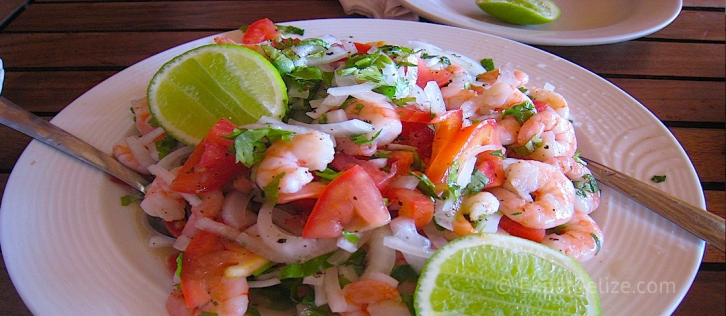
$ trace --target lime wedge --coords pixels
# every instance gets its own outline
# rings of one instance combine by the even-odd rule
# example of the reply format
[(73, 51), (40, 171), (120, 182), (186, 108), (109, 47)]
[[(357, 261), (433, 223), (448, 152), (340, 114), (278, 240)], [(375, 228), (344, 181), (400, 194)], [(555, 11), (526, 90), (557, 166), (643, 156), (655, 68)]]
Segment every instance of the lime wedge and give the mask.
[(193, 49), (174, 58), (161, 67), (151, 80), (147, 91), (149, 107), (154, 118), (168, 133), (186, 144), (195, 145), (203, 138), (220, 118), (226, 118), (238, 125), (256, 122), (262, 115), (280, 118), (285, 114), (288, 99), (285, 84), (278, 71), (265, 57), (254, 51), (239, 45), (229, 44), (212, 44)]
[(542, 24), (551, 22), (560, 17), (560, 10), (555, 3), (549, 0), (476, 0), (476, 4), (485, 12), (501, 20), (509, 23), (521, 25), (536, 24)]
[(600, 304), (596, 285), (577, 261), (557, 251), (538, 243), (516, 237), (497, 234), (474, 234), (454, 240), (436, 251), (423, 268), (414, 297), (414, 305), (417, 316), (445, 315), (601, 315)]

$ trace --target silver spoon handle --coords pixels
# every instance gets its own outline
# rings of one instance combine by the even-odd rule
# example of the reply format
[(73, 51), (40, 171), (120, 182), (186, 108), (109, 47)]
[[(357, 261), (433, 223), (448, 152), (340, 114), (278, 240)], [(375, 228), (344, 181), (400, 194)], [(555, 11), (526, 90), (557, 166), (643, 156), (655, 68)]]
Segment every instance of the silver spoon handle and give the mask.
[(149, 181), (134, 171), (123, 165), (111, 156), (101, 151), (82, 140), (22, 108), (5, 98), (0, 96), (0, 123), (29, 136), (50, 146), (82, 160), (111, 175), (128, 184), (137, 190), (145, 194), (147, 186)]
[(726, 240), (725, 219), (714, 214), (694, 206), (618, 171), (591, 160), (583, 158), (598, 181), (612, 188), (655, 212), (690, 232), (720, 250), (724, 251)]

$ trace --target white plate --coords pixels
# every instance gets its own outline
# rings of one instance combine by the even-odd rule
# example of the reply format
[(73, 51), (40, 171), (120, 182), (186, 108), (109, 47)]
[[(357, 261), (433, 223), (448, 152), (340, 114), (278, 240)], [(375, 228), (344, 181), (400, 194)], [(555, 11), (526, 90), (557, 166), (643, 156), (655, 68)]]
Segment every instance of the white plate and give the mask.
[(568, 46), (592, 45), (614, 43), (642, 37), (658, 31), (672, 22), (681, 10), (682, 0), (664, 0), (656, 2), (643, 0), (553, 0), (561, 10), (561, 17), (554, 22), (540, 25), (519, 26), (502, 22), (479, 9), (474, 0), (400, 0), (404, 6), (421, 16), (432, 21), (476, 30), (530, 44)]
[[(16, 163), (7, 185), (0, 215), (0, 233), (3, 255), (10, 275), (21, 297), (35, 315), (164, 315), (164, 300), (172, 287), (163, 256), (145, 246), (148, 232), (140, 225), (142, 215), (138, 208), (120, 206), (119, 197), (133, 191), (111, 181), (107, 175), (34, 140)], [(610, 83), (570, 62), (522, 44), (478, 32), (434, 24), (386, 20), (358, 19), (341, 19), (293, 22), (311, 36), (325, 35), (350, 36), (359, 41), (385, 40), (390, 43), (405, 44), (411, 39), (422, 40), (476, 58), (491, 57), (498, 64), (508, 62), (530, 74), (533, 86), (542, 86), (547, 81), (570, 101), (581, 147), (586, 155), (646, 181), (652, 176), (666, 174), (668, 180), (657, 186), (695, 205), (705, 206), (699, 180), (685, 152), (665, 127), (642, 105)], [(605, 315), (645, 315), (670, 314), (688, 290), (698, 269), (704, 246), (703, 242), (659, 216), (604, 188), (601, 208), (593, 214), (605, 233), (604, 247), (598, 256), (584, 265), (598, 285)], [(133, 131), (128, 102), (143, 95), (148, 81), (164, 62), (191, 48), (213, 42), (207, 37), (163, 52), (128, 68), (88, 91), (56, 116), (52, 122), (107, 152), (111, 152), (112, 144)], [(230, 36), (239, 37), (239, 31), (233, 31)]]

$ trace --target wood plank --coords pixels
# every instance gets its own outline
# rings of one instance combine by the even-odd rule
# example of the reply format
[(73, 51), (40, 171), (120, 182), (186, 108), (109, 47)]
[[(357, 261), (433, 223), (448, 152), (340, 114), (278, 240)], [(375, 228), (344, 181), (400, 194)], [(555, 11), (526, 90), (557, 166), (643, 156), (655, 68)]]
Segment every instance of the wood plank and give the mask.
[(724, 19), (724, 12), (708, 11), (683, 10), (673, 22), (661, 30), (646, 37), (649, 38), (689, 40), (722, 41), (726, 40), (726, 19)]
[(689, 156), (702, 182), (725, 182), (726, 178), (726, 162), (723, 155), (726, 151), (726, 134), (723, 129), (674, 128), (670, 128), (670, 130), (678, 140)]
[[(705, 195), (707, 209), (711, 212), (721, 217), (725, 217), (726, 203), (726, 192), (722, 191), (704, 191)], [(703, 257), (703, 262), (710, 263), (722, 263), (726, 262), (726, 256), (724, 252), (710, 245), (707, 245)]]
[[(692, 286), (677, 309), (673, 313), (674, 316), (700, 315), (725, 315), (724, 304), (726, 300), (724, 293), (726, 286), (726, 273), (723, 270), (719, 271), (701, 271), (697, 276)], [(703, 303), (708, 301), (708, 305)]]
[[(0, 315), (27, 316), (32, 316), (32, 315), (26, 306), (22, 302), (22, 300), (12, 284), (4, 262), (2, 259), (2, 255), (0, 252), (0, 288), (5, 289), (14, 289), (11, 291), (0, 291), (0, 302), (8, 302), (8, 303), (0, 304)], [(17, 303), (11, 303), (9, 302), (19, 302)]]
[(724, 7), (724, 1), (720, 0), (684, 0), (683, 3), (683, 7), (698, 7), (719, 8), (723, 9)]
[[(207, 30), (232, 30), (261, 18), (269, 18), (276, 22), (299, 20), (344, 17), (349, 17), (343, 11), (342, 7), (337, 1), (323, 0), (304, 1), (174, 1), (152, 2), (94, 2), (40, 3), (32, 5), (5, 29), (9, 32), (67, 32), (90, 31)], [(285, 10), (278, 10), (282, 5), (275, 4), (284, 2)], [(244, 14), (234, 14), (234, 12), (244, 12)]]
[(666, 121), (715, 122), (724, 122), (726, 115), (726, 82), (672, 80), (626, 79), (613, 77), (610, 81), (621, 88), (639, 101), (655, 114), (660, 119)]
[[(158, 33), (154, 32), (90, 33), (9, 33), (0, 37), (0, 48), (7, 68), (16, 67), (125, 67), (156, 53), (194, 39), (218, 33), (217, 32), (184, 32)], [(582, 47), (565, 47), (543, 46), (542, 48), (602, 75), (699, 77), (716, 78), (724, 78), (726, 69), (724, 44), (692, 44), (664, 42), (631, 41), (616, 44)], [(37, 55), (28, 55), (28, 51), (40, 52)]]
[(14, 14), (25, 6), (28, 2), (28, 0), (4, 0), (0, 2), (0, 24), (4, 23)]
[(66, 106), (85, 92), (89, 90), (99, 83), (117, 73), (117, 71), (59, 71), (17, 72), (7, 71), (3, 92), (3, 96), (26, 109), (33, 112), (55, 113), (61, 111)]
[(567, 46), (539, 46), (543, 49), (571, 61), (599, 74), (637, 76), (662, 76), (724, 78), (726, 72), (725, 45), (721, 44), (711, 44), (639, 41), (635, 40), (613, 44), (583, 47)]

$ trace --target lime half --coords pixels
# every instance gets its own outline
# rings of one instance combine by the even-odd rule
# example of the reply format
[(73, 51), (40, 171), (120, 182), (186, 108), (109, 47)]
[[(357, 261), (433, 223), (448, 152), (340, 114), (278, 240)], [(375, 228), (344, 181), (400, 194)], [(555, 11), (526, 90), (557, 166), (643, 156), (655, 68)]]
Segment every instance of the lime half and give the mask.
[(557, 251), (543, 245), (521, 238), (497, 234), (474, 234), (453, 241), (436, 251), (423, 268), (415, 294), (414, 303), (417, 316), (442, 315), (601, 315), (600, 304), (596, 285), (577, 261)]
[(533, 24), (542, 24), (551, 22), (559, 18), (560, 14), (560, 10), (555, 3), (549, 0), (476, 0), (476, 4), (485, 12), (501, 20), (509, 23), (522, 25)]
[(161, 67), (151, 80), (148, 89), (149, 107), (155, 119), (166, 131), (177, 139), (190, 145), (198, 144), (220, 118), (226, 118), (238, 125), (256, 122), (263, 116), (282, 118), (287, 107), (287, 93), (285, 84), (278, 71), (265, 57), (254, 51), (239, 45), (229, 44), (212, 44), (193, 49), (174, 58)]

